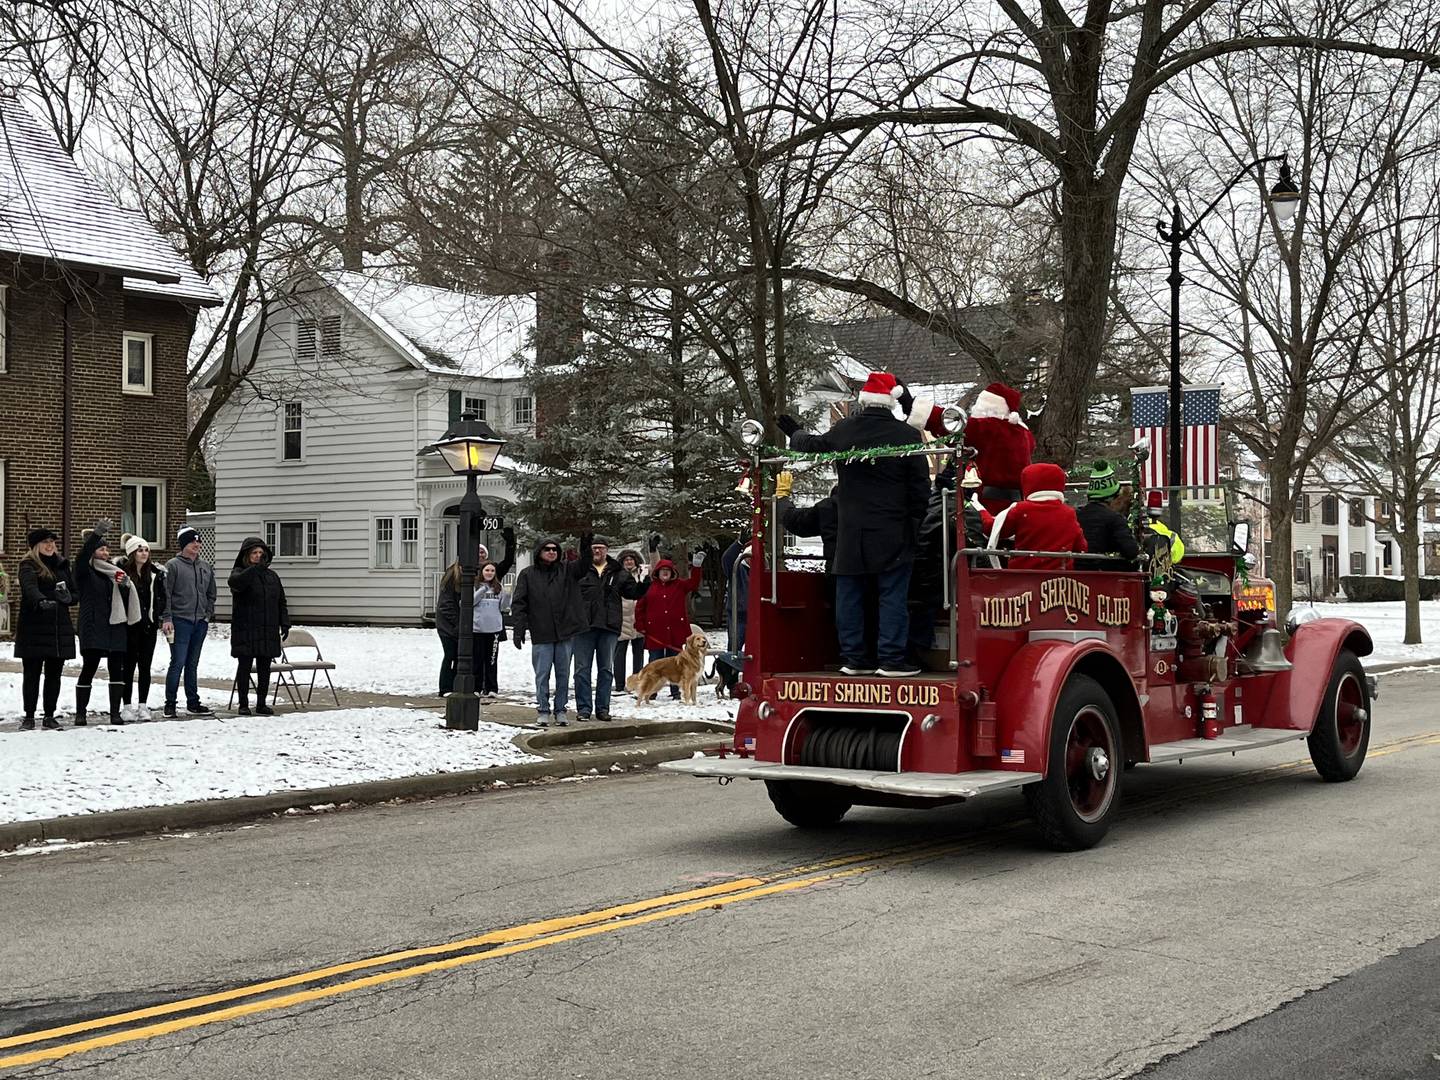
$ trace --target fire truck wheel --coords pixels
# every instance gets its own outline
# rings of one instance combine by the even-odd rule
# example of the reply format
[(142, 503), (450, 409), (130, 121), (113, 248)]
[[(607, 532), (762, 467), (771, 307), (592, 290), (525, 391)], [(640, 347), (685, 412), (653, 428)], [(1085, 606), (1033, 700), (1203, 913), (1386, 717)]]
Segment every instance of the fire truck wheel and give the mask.
[(1046, 842), (1057, 850), (1072, 851), (1090, 848), (1103, 838), (1118, 807), (1124, 752), (1112, 702), (1100, 684), (1086, 675), (1072, 675), (1062, 690), (1051, 723), (1049, 763), (1045, 778), (1024, 788), (1027, 804)]
[(1337, 657), (1317, 721), (1308, 739), (1310, 756), (1319, 775), (1327, 782), (1349, 781), (1358, 773), (1366, 756), (1371, 727), (1371, 704), (1366, 677), (1360, 660), (1348, 650), (1342, 650)]
[(825, 828), (838, 824), (853, 804), (840, 787), (822, 782), (765, 780), (767, 792), (775, 808), (786, 821), (799, 828)]

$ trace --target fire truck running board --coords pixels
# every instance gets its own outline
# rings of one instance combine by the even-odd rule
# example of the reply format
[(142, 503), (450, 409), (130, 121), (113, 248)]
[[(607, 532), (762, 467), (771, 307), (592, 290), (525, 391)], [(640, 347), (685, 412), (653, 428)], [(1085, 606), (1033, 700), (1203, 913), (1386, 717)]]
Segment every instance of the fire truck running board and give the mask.
[(1227, 730), (1225, 734), (1215, 739), (1190, 739), (1154, 745), (1150, 748), (1149, 762), (1153, 764), (1180, 761), (1187, 758), (1249, 750), (1304, 739), (1308, 736), (1308, 732), (1291, 729), (1255, 728), (1239, 726)]
[(881, 772), (835, 768), (788, 765), (751, 759), (706, 757), (663, 762), (658, 766), (662, 770), (712, 778), (824, 782), (899, 795), (944, 798), (972, 798), (990, 792), (1022, 786), (1043, 779), (1040, 773), (993, 770), (982, 770), (959, 773)]

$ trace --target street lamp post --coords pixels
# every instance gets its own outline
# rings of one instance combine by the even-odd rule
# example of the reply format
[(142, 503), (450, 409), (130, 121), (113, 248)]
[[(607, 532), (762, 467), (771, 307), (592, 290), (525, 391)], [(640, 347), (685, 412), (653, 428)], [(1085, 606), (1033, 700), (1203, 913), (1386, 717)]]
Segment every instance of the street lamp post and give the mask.
[(1254, 169), (1273, 162), (1280, 163), (1280, 175), (1267, 196), (1279, 224), (1284, 224), (1294, 216), (1302, 195), (1291, 176), (1287, 160), (1283, 155), (1260, 158), (1244, 166), (1207, 207), (1187, 226), (1183, 221), (1178, 201), (1172, 206), (1172, 216), (1168, 226), (1163, 220), (1156, 223), (1161, 241), (1170, 244), (1170, 273), (1167, 279), (1170, 287), (1170, 346), (1167, 486), (1169, 490), (1169, 527), (1179, 533), (1181, 525), (1183, 440), (1181, 396), (1182, 389), (1180, 363), (1180, 289), (1183, 279), (1180, 269), (1181, 244), (1190, 238), (1203, 220), (1238, 183)]
[(439, 452), (452, 472), (465, 477), (466, 491), (459, 505), (457, 529), (458, 560), (461, 568), (459, 632), (454, 690), (446, 699), (445, 728), (459, 730), (478, 730), (480, 703), (474, 684), (473, 627), (474, 583), (478, 571), (475, 523), (483, 514), (483, 506), (477, 492), (477, 478), (492, 471), (504, 442), (485, 422), (478, 420), (474, 413), (463, 413), (432, 449)]

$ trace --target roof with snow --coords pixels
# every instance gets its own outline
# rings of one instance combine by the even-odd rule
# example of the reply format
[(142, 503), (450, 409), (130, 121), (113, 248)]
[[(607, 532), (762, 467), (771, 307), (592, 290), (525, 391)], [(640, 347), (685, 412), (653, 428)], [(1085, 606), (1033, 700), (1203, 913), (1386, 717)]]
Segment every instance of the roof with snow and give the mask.
[(530, 295), (478, 295), (401, 282), (379, 274), (358, 272), (326, 272), (319, 276), (418, 367), (437, 373), (501, 379), (522, 379), (530, 332), (535, 322), (535, 301)]
[[(220, 298), (192, 273), (154, 229), (138, 215), (121, 207), (65, 153), (52, 134), (14, 100), (0, 100), (0, 252), (49, 259), (65, 264), (121, 272), (132, 285), (142, 281), (179, 286), (190, 273), (189, 298), (214, 303)], [(162, 296), (177, 297), (175, 290), (161, 290)]]

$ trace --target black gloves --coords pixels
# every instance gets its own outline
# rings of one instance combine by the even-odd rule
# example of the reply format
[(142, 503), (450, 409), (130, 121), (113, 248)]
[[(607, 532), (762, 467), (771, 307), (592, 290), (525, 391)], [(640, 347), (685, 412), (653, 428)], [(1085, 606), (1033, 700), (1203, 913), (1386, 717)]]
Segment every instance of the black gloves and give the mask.
[(525, 629), (516, 629), (513, 638), (514, 644), (517, 650), (522, 649), (526, 633)]
[(92, 529), (93, 533), (103, 539), (113, 528), (113, 522), (109, 519), (102, 518), (97, 521)]
[(935, 490), (955, 490), (957, 474), (957, 463), (953, 460), (936, 476), (935, 485)]
[(801, 430), (801, 425), (796, 418), (788, 414), (780, 414), (776, 421), (777, 426), (787, 438), (787, 439), (797, 431)]
[(53, 612), (57, 606), (56, 602), (46, 599), (41, 599), (37, 604), (37, 608), (39, 612), (46, 614)]
[(62, 580), (57, 582), (55, 586), (55, 601), (64, 605), (69, 605), (73, 602), (68, 583)]
[(649, 539), (649, 552), (653, 554), (658, 551), (661, 541), (661, 536), (658, 534), (653, 534)]

